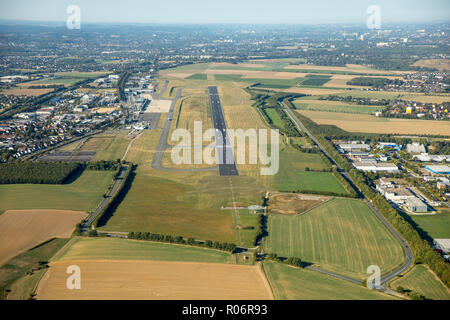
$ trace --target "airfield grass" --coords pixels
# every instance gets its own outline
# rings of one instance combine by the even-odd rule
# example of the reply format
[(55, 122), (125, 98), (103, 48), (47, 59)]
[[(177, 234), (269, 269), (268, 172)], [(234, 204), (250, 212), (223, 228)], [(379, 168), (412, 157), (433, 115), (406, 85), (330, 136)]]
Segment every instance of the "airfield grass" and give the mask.
[(113, 140), (109, 144), (105, 146), (105, 148), (97, 152), (94, 160), (112, 160), (121, 159), (125, 152), (130, 141), (130, 138), (128, 137), (126, 132), (121, 132), (114, 135)]
[(367, 300), (392, 299), (392, 297), (374, 290), (370, 290), (352, 283), (317, 272), (305, 269), (295, 268), (281, 263), (266, 261), (263, 265), (264, 271), (267, 277), (273, 292), (275, 299), (280, 300)]
[(450, 210), (442, 211), (434, 215), (411, 215), (409, 216), (419, 227), (421, 229), (427, 233), (430, 237), (435, 238), (450, 238)]
[[(132, 145), (126, 159), (138, 165), (135, 177), (125, 198), (119, 205), (107, 223), (99, 230), (114, 231), (140, 231), (191, 237), (198, 239), (224, 241), (237, 243), (236, 231), (234, 230), (232, 213), (228, 210), (221, 210), (221, 207), (231, 201), (232, 195), (228, 177), (220, 177), (216, 171), (196, 172), (189, 171), (181, 172), (160, 171), (152, 168), (151, 164), (159, 138), (161, 129), (150, 131), (145, 131)], [(238, 176), (233, 182), (235, 199), (248, 205), (258, 203), (262, 197), (263, 189), (257, 186), (254, 179), (244, 176)]]
[(137, 240), (114, 238), (97, 238), (73, 237), (67, 245), (54, 256), (50, 261), (89, 260), (149, 260), (172, 261), (212, 262), (217, 263), (234, 263), (235, 259), (230, 253), (212, 249), (182, 245), (170, 244), (141, 240)]
[(102, 199), (103, 195), (112, 181), (114, 172), (85, 170), (75, 181), (69, 184), (60, 185), (30, 184), (20, 184), (0, 185), (0, 206), (2, 210), (19, 209), (52, 209), (82, 211), (88, 212), (95, 209)]
[(441, 300), (450, 300), (450, 291), (430, 269), (425, 265), (417, 264), (406, 274), (401, 278), (392, 282), (390, 285), (394, 290), (399, 286), (401, 286), (405, 289), (414, 291), (425, 296), (426, 299)]
[(366, 275), (367, 266), (374, 265), (380, 266), (382, 274), (390, 271), (399, 265), (405, 258), (401, 247), (394, 238), (377, 219), (365, 203), (359, 200), (337, 198), (324, 203), (301, 215), (293, 216), (275, 214), (269, 215), (268, 226), (268, 235), (264, 244), (266, 252), (273, 252), (282, 257), (300, 257), (304, 262), (313, 263), (321, 268), (356, 278), (363, 279)]
[[(40, 270), (36, 270), (39, 266), (39, 261), (47, 261), (70, 240), (67, 239), (53, 239), (24, 252), (13, 258), (7, 261), (4, 265), (0, 267), (0, 299), (4, 299), (5, 289), (9, 289), (12, 291), (8, 294), (8, 298), (13, 299), (29, 299), (32, 292), (39, 280), (45, 269)], [(32, 269), (36, 269), (30, 276), (25, 274)]]

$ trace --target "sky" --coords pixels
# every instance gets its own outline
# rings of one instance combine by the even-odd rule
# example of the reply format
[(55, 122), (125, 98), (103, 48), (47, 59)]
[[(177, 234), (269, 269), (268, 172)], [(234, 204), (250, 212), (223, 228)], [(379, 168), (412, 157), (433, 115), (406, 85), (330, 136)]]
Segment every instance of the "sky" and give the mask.
[(73, 4), (79, 6), (81, 13), (81, 22), (137, 23), (220, 23), (267, 24), (315, 24), (338, 23), (365, 23), (369, 15), (366, 11), (370, 5), (378, 5), (381, 11), (381, 21), (387, 23), (422, 22), (441, 22), (450, 20), (450, 0), (444, 0), (297, 0), (149, 0), (11, 0), (0, 0), (0, 19), (15, 20), (50, 21), (67, 21), (67, 7)]

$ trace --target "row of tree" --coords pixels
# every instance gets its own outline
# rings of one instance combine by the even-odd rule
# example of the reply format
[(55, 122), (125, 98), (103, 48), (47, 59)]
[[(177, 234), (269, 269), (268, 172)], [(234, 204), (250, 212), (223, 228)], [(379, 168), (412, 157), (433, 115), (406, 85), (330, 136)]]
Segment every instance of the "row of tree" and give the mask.
[(170, 235), (158, 234), (147, 232), (131, 232), (127, 235), (129, 239), (145, 240), (152, 241), (181, 244), (211, 248), (229, 252), (234, 253), (237, 247), (236, 245), (232, 243), (213, 241), (212, 240), (200, 241), (193, 238), (188, 238), (186, 241), (185, 238), (181, 236), (174, 236)]
[(280, 257), (275, 253), (270, 253), (267, 255), (267, 259), (272, 261), (279, 262), (283, 262), (289, 265), (291, 265), (299, 268), (303, 268), (303, 264), (301, 258), (295, 257), (284, 258)]

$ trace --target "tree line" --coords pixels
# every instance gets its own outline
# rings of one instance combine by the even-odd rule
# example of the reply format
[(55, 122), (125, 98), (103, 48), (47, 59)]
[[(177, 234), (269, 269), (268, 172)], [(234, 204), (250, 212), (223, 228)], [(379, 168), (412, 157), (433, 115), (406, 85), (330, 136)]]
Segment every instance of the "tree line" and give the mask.
[(237, 247), (235, 244), (231, 243), (208, 240), (204, 241), (197, 240), (193, 238), (188, 238), (187, 240), (182, 236), (174, 236), (170, 235), (158, 234), (147, 232), (131, 232), (127, 235), (129, 239), (145, 240), (152, 241), (181, 244), (204, 247), (225, 251), (232, 253), (234, 253)]
[(64, 184), (81, 171), (85, 169), (90, 170), (102, 170), (117, 171), (120, 167), (121, 163), (120, 160), (106, 161), (102, 160), (88, 163), (80, 162), (64, 162), (66, 161), (55, 162), (23, 161), (18, 160), (5, 163), (0, 163), (0, 184)]
[(13, 161), (15, 162), (1, 163), (0, 166), (0, 184), (21, 184), (25, 183), (36, 184), (62, 184), (66, 181), (79, 170), (83, 169), (83, 165), (79, 163), (59, 162), (39, 162)]

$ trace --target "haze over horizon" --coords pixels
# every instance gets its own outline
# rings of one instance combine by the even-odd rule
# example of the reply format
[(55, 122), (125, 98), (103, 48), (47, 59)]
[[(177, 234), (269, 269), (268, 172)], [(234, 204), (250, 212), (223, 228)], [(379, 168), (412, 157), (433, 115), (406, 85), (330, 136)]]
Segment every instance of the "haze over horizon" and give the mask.
[(64, 22), (68, 16), (66, 11), (68, 6), (73, 4), (80, 6), (82, 22), (91, 23), (162, 23), (199, 24), (220, 23), (257, 24), (316, 24), (339, 23), (365, 23), (369, 15), (366, 11), (370, 5), (378, 5), (381, 10), (382, 23), (404, 23), (449, 21), (450, 1), (443, 0), (417, 1), (400, 0), (395, 2), (384, 0), (375, 1), (371, 0), (364, 0), (334, 1), (326, 0), (317, 2), (288, 0), (271, 1), (265, 0), (250, 0), (244, 1), (232, 0), (217, 2), (202, 0), (187, 1), (175, 0), (168, 2), (137, 0), (130, 0), (124, 3), (114, 2), (103, 0), (94, 1), (82, 0), (61, 0), (56, 2), (49, 0), (34, 1), (28, 0), (16, 0), (12, 3), (0, 2), (0, 19), (7, 20), (42, 21)]

